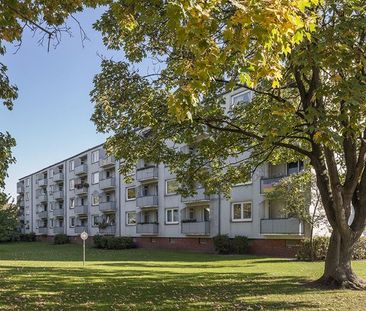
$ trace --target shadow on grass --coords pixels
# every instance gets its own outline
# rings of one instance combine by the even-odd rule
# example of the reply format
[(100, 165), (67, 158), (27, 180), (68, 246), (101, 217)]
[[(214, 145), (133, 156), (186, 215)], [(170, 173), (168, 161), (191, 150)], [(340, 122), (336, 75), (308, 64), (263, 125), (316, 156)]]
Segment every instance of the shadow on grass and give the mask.
[[(178, 272), (154, 271), (145, 271), (133, 269), (120, 270), (87, 268), (53, 268), (31, 267), (16, 268), (10, 265), (0, 267), (0, 310), (12, 309), (16, 306), (22, 306), (22, 310), (169, 310), (290, 310), (302, 308), (316, 308), (316, 304), (302, 301), (291, 301), (288, 296), (311, 293), (311, 289), (298, 284), (304, 280), (294, 277), (273, 277), (261, 272), (251, 273), (228, 273), (200, 272), (194, 273), (182, 271)], [(280, 295), (279, 299), (271, 299), (270, 295)]]

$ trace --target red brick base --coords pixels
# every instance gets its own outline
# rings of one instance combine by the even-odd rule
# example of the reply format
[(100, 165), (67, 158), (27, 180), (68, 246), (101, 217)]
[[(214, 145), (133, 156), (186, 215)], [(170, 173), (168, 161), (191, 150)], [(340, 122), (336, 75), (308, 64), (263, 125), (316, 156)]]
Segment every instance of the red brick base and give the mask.
[(297, 249), (299, 244), (299, 240), (271, 239), (254, 239), (250, 241), (249, 252), (250, 254), (270, 256), (279, 257), (295, 257)]

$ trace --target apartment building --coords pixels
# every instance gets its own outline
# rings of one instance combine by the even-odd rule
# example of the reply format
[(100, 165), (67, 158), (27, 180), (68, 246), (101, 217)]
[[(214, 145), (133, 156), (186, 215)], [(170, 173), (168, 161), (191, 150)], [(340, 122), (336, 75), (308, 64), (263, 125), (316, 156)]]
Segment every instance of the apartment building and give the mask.
[[(278, 165), (265, 164), (256, 171), (249, 182), (234, 186), (229, 200), (220, 195), (207, 195), (203, 189), (199, 188), (194, 196), (184, 197), (177, 193), (177, 182), (174, 175), (164, 163), (149, 163), (141, 159), (132, 173), (133, 182), (127, 184), (118, 171), (119, 164), (113, 157), (106, 155), (103, 145), (99, 145), (20, 179), (17, 186), (21, 228), (24, 233), (34, 232), (40, 236), (52, 236), (61, 232), (76, 238), (85, 230), (92, 236), (97, 234), (119, 236), (131, 236), (139, 246), (208, 251), (213, 250), (212, 238), (218, 234), (227, 234), (232, 237), (239, 235), (244, 235), (251, 239), (251, 252), (259, 254), (284, 255), (292, 254), (299, 240), (309, 233), (305, 225), (298, 219), (290, 217), (284, 213), (280, 202), (272, 202), (266, 199), (265, 195), (281, 177), (301, 171), (303, 167), (302, 162), (298, 162)], [(231, 94), (227, 98), (229, 104), (241, 100), (250, 100), (250, 93), (244, 91)]]

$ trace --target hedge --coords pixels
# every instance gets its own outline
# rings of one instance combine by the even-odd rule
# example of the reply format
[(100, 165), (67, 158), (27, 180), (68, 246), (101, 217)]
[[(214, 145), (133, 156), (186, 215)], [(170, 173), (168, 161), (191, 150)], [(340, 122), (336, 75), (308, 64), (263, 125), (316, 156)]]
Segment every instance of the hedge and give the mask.
[(220, 254), (243, 254), (247, 253), (248, 248), (249, 244), (248, 239), (246, 236), (236, 236), (232, 239), (227, 235), (218, 235), (213, 238), (213, 239), (215, 250)]
[[(305, 239), (301, 241), (297, 253), (296, 257), (300, 260), (307, 261), (314, 260), (316, 261), (325, 260), (329, 243), (329, 237), (313, 237), (313, 256), (311, 256), (311, 250), (310, 239)], [(366, 259), (366, 237), (362, 237), (355, 243), (354, 250), (352, 259), (355, 260)]]
[(54, 244), (66, 244), (70, 242), (69, 237), (65, 234), (56, 234), (54, 237)]
[(19, 240), (21, 241), (28, 242), (32, 242), (36, 241), (36, 234), (33, 232), (30, 233), (22, 234), (19, 235)]
[(122, 237), (106, 236), (96, 235), (93, 237), (94, 245), (96, 248), (105, 249), (130, 249), (135, 247), (135, 245), (132, 238), (130, 237)]

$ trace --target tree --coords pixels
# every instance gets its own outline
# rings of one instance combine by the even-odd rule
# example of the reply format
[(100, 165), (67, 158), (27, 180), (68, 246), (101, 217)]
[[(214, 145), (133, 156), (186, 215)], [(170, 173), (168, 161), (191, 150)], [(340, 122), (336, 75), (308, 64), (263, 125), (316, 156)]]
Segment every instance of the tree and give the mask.
[[(70, 17), (77, 21), (72, 14), (81, 11), (84, 6), (94, 7), (110, 2), (107, 0), (66, 0), (61, 1), (55, 0), (46, 1), (34, 0), (30, 1), (10, 0), (4, 0), (0, 2), (0, 17), (1, 21), (0, 34), (0, 55), (6, 54), (6, 44), (13, 44), (19, 48), (21, 47), (23, 32), (27, 29), (34, 33), (38, 38), (38, 44), (46, 44), (49, 50), (51, 42), (55, 47), (59, 44), (63, 33), (70, 33), (70, 28), (65, 22), (68, 17)], [(11, 153), (11, 148), (15, 146), (15, 139), (11, 137), (9, 133), (0, 133), (0, 189), (4, 187), (4, 182), (9, 165), (15, 161)], [(18, 88), (10, 82), (7, 72), (7, 67), (4, 63), (0, 62), (0, 99), (6, 108), (11, 110), (18, 95)], [(81, 36), (84, 40), (85, 34), (80, 25)]]
[[(194, 183), (199, 181), (210, 191), (220, 190), (229, 191), (230, 187), (266, 161), (288, 161), (307, 159), (314, 170), (324, 209), (332, 231), (324, 272), (318, 283), (334, 287), (365, 288), (365, 282), (354, 274), (351, 264), (353, 247), (365, 228), (366, 212), (366, 178), (365, 161), (366, 149), (365, 102), (366, 88), (365, 47), (366, 21), (364, 0), (292, 1), (202, 1), (193, 2), (180, 0), (168, 2), (124, 1), (113, 3), (95, 27), (102, 32), (106, 46), (115, 49), (123, 49), (129, 61), (134, 63), (150, 56), (163, 65), (161, 70), (148, 76), (139, 74), (127, 62), (102, 61), (102, 72), (95, 77), (93, 90), (91, 94), (96, 109), (92, 118), (101, 132), (115, 133), (107, 142), (107, 150), (122, 161), (121, 173), (127, 173), (139, 157), (167, 163), (183, 184), (182, 191), (194, 191)], [(256, 93), (252, 102), (236, 105), (228, 115), (223, 108), (222, 93), (236, 87), (243, 87)], [(195, 148), (194, 153), (186, 154), (177, 148), (182, 142)], [(228, 160), (246, 152), (251, 153), (247, 159), (238, 159), (234, 166), (228, 164)], [(356, 217), (348, 224), (352, 208)], [(140, 129), (150, 129), (143, 136)]]
[(283, 178), (277, 183), (275, 185), (273, 190), (266, 195), (267, 199), (271, 200), (280, 201), (283, 203), (282, 208), (284, 213), (297, 218), (307, 224), (310, 230), (310, 257), (313, 261), (313, 245), (314, 229), (318, 229), (321, 232), (326, 232), (329, 228), (326, 218), (323, 206), (322, 206), (320, 194), (312, 174), (311, 170), (307, 169), (306, 171), (301, 172), (298, 174), (292, 174)]
[(9, 200), (4, 194), (0, 194), (0, 242), (7, 242), (16, 240), (18, 236), (18, 207)]

